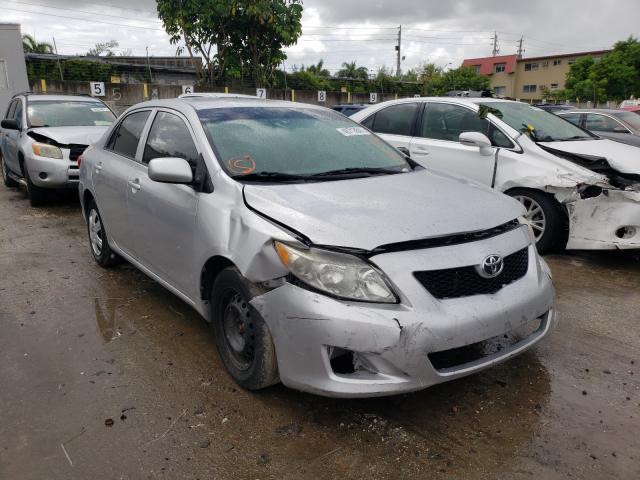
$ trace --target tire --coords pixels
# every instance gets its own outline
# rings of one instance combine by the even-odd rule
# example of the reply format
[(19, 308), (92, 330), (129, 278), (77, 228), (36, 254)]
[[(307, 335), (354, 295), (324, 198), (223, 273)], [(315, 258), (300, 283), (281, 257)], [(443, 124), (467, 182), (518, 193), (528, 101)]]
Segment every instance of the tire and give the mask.
[(211, 292), (213, 318), (212, 323), (218, 351), (226, 369), (238, 385), (249, 390), (263, 389), (279, 382), (275, 348), (270, 332), (263, 318), (248, 302), (257, 294), (254, 286), (234, 267), (228, 267), (220, 272), (216, 278)]
[(95, 261), (103, 268), (109, 268), (121, 263), (121, 257), (111, 250), (108, 242), (108, 238), (98, 209), (94, 200), (91, 200), (87, 207), (87, 231), (89, 239), (89, 244), (91, 253)]
[(19, 186), (19, 184), (14, 180), (8, 176), (8, 168), (5, 163), (2, 154), (0, 150), (0, 168), (2, 175), (3, 181), (5, 186), (11, 188), (15, 188)]
[(539, 191), (527, 189), (514, 189), (505, 193), (521, 202), (527, 210), (525, 217), (529, 221), (536, 240), (536, 245), (539, 253), (543, 254), (550, 253), (565, 249), (568, 238), (568, 219), (566, 214), (559, 203), (550, 195)]
[(48, 197), (48, 190), (34, 185), (30, 178), (27, 166), (23, 163), (24, 178), (27, 184), (27, 192), (31, 206), (35, 207), (43, 205), (46, 201)]

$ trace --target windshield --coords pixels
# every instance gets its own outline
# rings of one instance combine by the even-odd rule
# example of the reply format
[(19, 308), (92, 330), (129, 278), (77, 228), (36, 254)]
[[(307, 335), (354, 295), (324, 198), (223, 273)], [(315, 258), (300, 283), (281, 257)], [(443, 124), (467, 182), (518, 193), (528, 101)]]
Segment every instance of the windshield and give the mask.
[(116, 118), (109, 108), (101, 102), (91, 101), (79, 101), (37, 100), (39, 101), (28, 101), (27, 116), (28, 122), (31, 127), (53, 127), (76, 126), (110, 126)]
[(621, 111), (623, 112), (616, 112), (615, 116), (627, 124), (631, 127), (636, 130), (640, 130), (640, 116), (637, 115), (638, 112), (632, 113), (634, 112)]
[(554, 114), (521, 102), (483, 102), (482, 105), (486, 106), (494, 114), (511, 127), (528, 135), (535, 141), (543, 142), (589, 140), (597, 137)]
[(299, 176), (320, 175), (327, 172), (376, 170), (380, 173), (393, 173), (410, 169), (410, 165), (400, 153), (364, 128), (342, 115), (332, 111), (307, 108), (271, 107), (239, 107), (201, 110), (199, 116), (211, 143), (225, 171), (235, 178), (251, 174), (267, 173)]

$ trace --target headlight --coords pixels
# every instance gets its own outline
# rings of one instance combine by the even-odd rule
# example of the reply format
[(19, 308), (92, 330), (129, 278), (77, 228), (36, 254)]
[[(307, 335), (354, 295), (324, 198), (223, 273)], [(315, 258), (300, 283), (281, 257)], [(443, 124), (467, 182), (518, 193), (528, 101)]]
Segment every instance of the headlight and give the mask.
[(32, 149), (35, 154), (39, 156), (57, 159), (62, 159), (63, 157), (61, 149), (59, 147), (39, 142), (32, 143)]
[(299, 248), (276, 241), (274, 246), (282, 262), (296, 278), (311, 287), (341, 298), (367, 302), (386, 303), (397, 303), (397, 299), (383, 273), (367, 262), (353, 255), (312, 248), (306, 249)]

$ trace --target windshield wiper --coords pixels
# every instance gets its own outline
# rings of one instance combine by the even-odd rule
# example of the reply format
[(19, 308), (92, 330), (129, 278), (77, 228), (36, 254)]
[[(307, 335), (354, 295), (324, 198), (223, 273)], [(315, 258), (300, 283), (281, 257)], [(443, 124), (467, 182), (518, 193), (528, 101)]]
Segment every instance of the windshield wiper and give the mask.
[(403, 168), (402, 170), (380, 167), (349, 167), (347, 168), (339, 169), (316, 173), (311, 175), (313, 177), (336, 176), (366, 174), (367, 176), (372, 175), (404, 173), (409, 170)]
[(306, 181), (312, 178), (308, 175), (302, 175), (290, 174), (279, 172), (262, 171), (260, 172), (255, 172), (247, 174), (240, 174), (232, 176), (233, 179), (241, 181), (248, 181), (271, 182)]
[(566, 138), (564, 138), (555, 139), (555, 141), (560, 141), (558, 142), (565, 141), (586, 140), (590, 140), (594, 139), (592, 137), (588, 137), (577, 135), (574, 136)]

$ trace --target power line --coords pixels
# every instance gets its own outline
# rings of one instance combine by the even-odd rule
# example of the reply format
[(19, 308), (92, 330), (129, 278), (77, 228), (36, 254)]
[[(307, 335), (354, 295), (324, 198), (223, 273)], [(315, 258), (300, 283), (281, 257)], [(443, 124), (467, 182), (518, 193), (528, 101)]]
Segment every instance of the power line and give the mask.
[[(110, 17), (129, 20), (132, 18), (128, 17), (108, 14), (102, 12), (92, 11), (88, 11), (62, 7), (45, 5), (44, 4), (27, 2), (16, 0), (8, 0), (13, 3), (46, 8), (51, 9), (69, 11), (77, 13), (83, 13), (93, 15), (99, 15), (102, 17)], [(144, 21), (157, 22), (161, 21), (157, 19), (148, 19)]]

